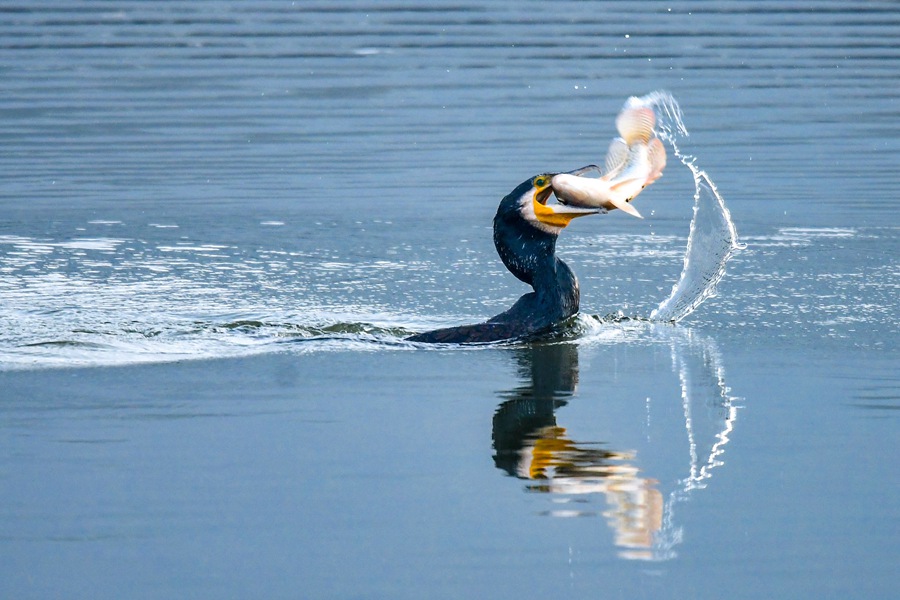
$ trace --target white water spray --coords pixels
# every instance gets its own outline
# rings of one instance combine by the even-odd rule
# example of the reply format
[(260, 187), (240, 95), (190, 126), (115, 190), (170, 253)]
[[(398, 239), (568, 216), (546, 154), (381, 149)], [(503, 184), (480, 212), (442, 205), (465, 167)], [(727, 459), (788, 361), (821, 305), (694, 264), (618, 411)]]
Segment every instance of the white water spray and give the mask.
[(706, 299), (715, 295), (717, 285), (724, 275), (727, 261), (741, 248), (734, 223), (722, 197), (708, 174), (698, 166), (696, 157), (682, 153), (678, 144), (680, 139), (689, 135), (683, 121), (681, 109), (674, 97), (666, 91), (655, 91), (642, 97), (628, 100), (632, 105), (636, 104), (652, 108), (657, 116), (655, 131), (658, 137), (671, 146), (676, 157), (691, 171), (695, 185), (693, 215), (681, 274), (670, 294), (649, 316), (652, 321), (677, 322), (691, 313)]

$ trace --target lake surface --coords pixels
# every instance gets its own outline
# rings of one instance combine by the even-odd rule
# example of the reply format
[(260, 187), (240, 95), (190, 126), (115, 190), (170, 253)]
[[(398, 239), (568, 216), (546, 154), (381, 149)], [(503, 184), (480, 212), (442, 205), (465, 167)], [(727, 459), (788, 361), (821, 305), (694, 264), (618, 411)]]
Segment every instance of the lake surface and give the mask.
[[(299, 2), (23, 3), (0, 8), (0, 173), (0, 596), (14, 598), (296, 598), (895, 597), (899, 594), (898, 423), (900, 404), (900, 103), (900, 9), (894, 3), (808, 2), (319, 3)], [(591, 315), (648, 317), (678, 280), (692, 215), (694, 179), (671, 155), (665, 175), (635, 201), (645, 220), (615, 213), (578, 220), (562, 234), (557, 250), (581, 280), (582, 312), (573, 335), (549, 343), (430, 349), (401, 341), (409, 333), (482, 320), (507, 308), (526, 290), (497, 260), (489, 227), (499, 199), (527, 177), (601, 161), (624, 99), (660, 88), (678, 98), (690, 136), (680, 142), (724, 196), (745, 248), (733, 257), (716, 294), (680, 323), (602, 322)]]

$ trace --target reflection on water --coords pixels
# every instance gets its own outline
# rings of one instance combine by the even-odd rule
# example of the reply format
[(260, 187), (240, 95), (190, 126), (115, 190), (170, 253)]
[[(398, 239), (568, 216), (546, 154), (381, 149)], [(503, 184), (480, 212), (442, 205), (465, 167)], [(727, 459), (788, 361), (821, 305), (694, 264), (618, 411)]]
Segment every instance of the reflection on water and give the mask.
[[(2, 62), (0, 216), (0, 598), (72, 596), (89, 587), (93, 598), (225, 596), (309, 597), (469, 597), (710, 597), (896, 597), (897, 503), (896, 455), (900, 396), (900, 230), (897, 116), (900, 2), (569, 2), (549, 19), (519, 2), (123, 2), (7, 2), (0, 10)], [(690, 315), (690, 328), (647, 327), (634, 336), (585, 326), (576, 346), (410, 351), (362, 341), (481, 320), (508, 307), (523, 291), (495, 257), (489, 222), (507, 186), (541, 170), (572, 168), (602, 156), (623, 98), (655, 89), (669, 89), (682, 105), (692, 135), (684, 145), (721, 188), (748, 249), (734, 256), (718, 297)], [(639, 200), (646, 219), (587, 218), (565, 231), (558, 250), (580, 279), (583, 314), (649, 315), (681, 273), (695, 180), (676, 162)], [(484, 469), (487, 418), (447, 398), (467, 393), (500, 408), (494, 430), (497, 466)], [(109, 369), (21, 370), (262, 354), (268, 357)], [(232, 413), (236, 418), (141, 419), (153, 397), (184, 416)], [(608, 559), (614, 538), (624, 553), (677, 560), (651, 566)], [(522, 517), (502, 502), (511, 495), (534, 513), (596, 515), (575, 519)], [(560, 559), (569, 547), (591, 564), (574, 577)], [(494, 368), (514, 353), (524, 372), (512, 381)], [(725, 381), (753, 402), (738, 411)]]
[(617, 546), (627, 549), (621, 554), (628, 558), (651, 558), (647, 551), (653, 544), (653, 537), (662, 525), (662, 497), (654, 481), (641, 477), (634, 453), (611, 449), (601, 442), (578, 442), (570, 439), (565, 428), (558, 425), (555, 412), (575, 393), (578, 380), (578, 348), (575, 344), (536, 345), (517, 352), (523, 374), (523, 385), (502, 395), (505, 399), (493, 417), (493, 433), (496, 465), (511, 475), (532, 481), (525, 489), (532, 492), (553, 494), (560, 507), (545, 511), (547, 515), (560, 517), (593, 516), (597, 514), (587, 502), (578, 502), (579, 498), (591, 494), (603, 494), (609, 509), (603, 512), (615, 534)]
[[(613, 441), (573, 440), (556, 415), (576, 394), (579, 375), (577, 344), (567, 343), (528, 346), (516, 351), (523, 385), (499, 395), (503, 399), (492, 420), (495, 465), (510, 475), (528, 481), (526, 491), (550, 494), (553, 507), (541, 513), (552, 517), (586, 517), (602, 515), (613, 532), (620, 556), (627, 559), (662, 560), (675, 557), (673, 547), (682, 540), (681, 530), (675, 519), (675, 505), (689, 499), (692, 490), (705, 488), (715, 468), (724, 465), (724, 453), (736, 422), (737, 408), (725, 382), (724, 368), (714, 341), (680, 328), (659, 327), (648, 330), (652, 338), (671, 347), (672, 369), (680, 385), (667, 397), (654, 400), (659, 403), (672, 403), (679, 397), (683, 412), (683, 425), (688, 451), (680, 473), (653, 473), (642, 466), (649, 458), (635, 448), (617, 447)], [(652, 451), (675, 452), (676, 448), (664, 446)], [(595, 498), (603, 498), (604, 508), (595, 508)], [(648, 413), (654, 399), (646, 397)], [(634, 403), (643, 403), (643, 396), (634, 397)]]

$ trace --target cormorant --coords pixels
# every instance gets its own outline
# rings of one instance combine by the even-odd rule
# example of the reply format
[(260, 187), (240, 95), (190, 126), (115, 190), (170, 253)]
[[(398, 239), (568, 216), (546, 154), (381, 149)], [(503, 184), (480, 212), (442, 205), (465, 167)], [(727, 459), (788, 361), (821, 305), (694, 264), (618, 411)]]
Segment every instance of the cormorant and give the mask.
[[(557, 237), (573, 218), (607, 211), (595, 208), (582, 208), (558, 204), (548, 205), (547, 201), (553, 192), (552, 181), (554, 174), (540, 174), (521, 183), (501, 201), (493, 222), (493, 236), (496, 249), (505, 266), (514, 276), (533, 287), (534, 291), (524, 295), (508, 310), (482, 323), (435, 330), (411, 336), (407, 341), (433, 343), (482, 343), (533, 337), (550, 331), (555, 325), (577, 313), (579, 306), (579, 289), (576, 277), (566, 264), (554, 255)], [(570, 172), (576, 175), (598, 167), (592, 166)]]

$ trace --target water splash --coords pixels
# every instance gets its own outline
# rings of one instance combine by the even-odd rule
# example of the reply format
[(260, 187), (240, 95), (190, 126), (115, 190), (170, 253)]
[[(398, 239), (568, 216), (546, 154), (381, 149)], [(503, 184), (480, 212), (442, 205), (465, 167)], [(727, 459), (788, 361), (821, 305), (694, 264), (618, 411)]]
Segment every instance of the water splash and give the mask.
[(696, 158), (681, 151), (678, 143), (690, 134), (684, 124), (681, 108), (673, 96), (666, 91), (654, 91), (642, 97), (629, 99), (629, 104), (651, 107), (657, 115), (655, 131), (658, 137), (671, 146), (676, 157), (691, 171), (695, 185), (693, 215), (680, 278), (674, 285), (671, 293), (650, 315), (651, 321), (676, 322), (691, 314), (705, 299), (715, 295), (717, 285), (724, 275), (727, 262), (743, 246), (739, 243), (736, 228), (723, 198), (707, 173), (698, 166)]

